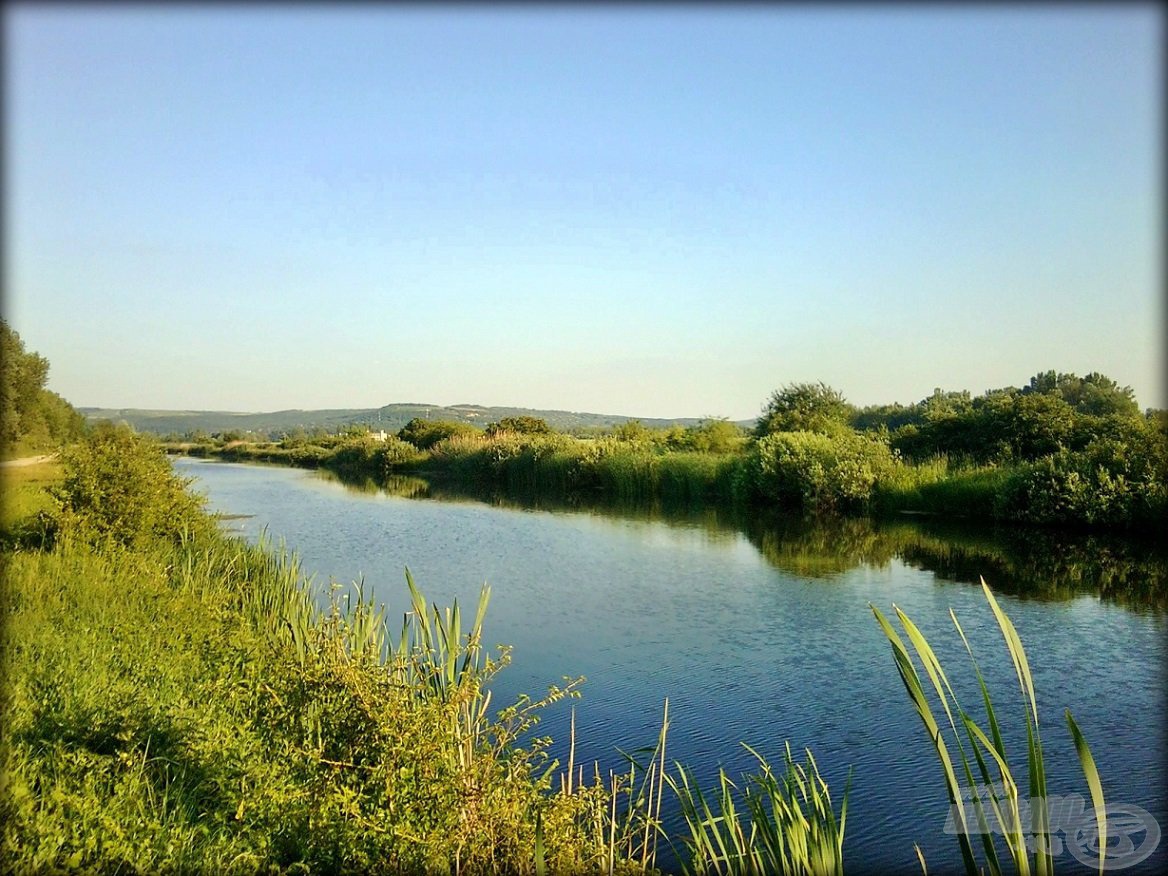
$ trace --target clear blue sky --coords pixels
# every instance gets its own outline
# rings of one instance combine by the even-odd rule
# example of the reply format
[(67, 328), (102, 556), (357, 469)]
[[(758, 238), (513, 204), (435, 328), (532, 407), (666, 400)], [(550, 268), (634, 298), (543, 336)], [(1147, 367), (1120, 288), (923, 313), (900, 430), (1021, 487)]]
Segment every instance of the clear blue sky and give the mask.
[(373, 406), (400, 401), (525, 406), (648, 416), (755, 416), (770, 390), (789, 382), (824, 380), (857, 404), (916, 401), (933, 391), (1021, 385), (1038, 370), (1100, 371), (1135, 389), (1140, 406), (1165, 407), (1161, 277), (1161, 12), (1157, 6), (574, 6), (50, 6), (5, 5), (5, 317), (51, 364), (50, 387), (80, 406), (237, 410)]

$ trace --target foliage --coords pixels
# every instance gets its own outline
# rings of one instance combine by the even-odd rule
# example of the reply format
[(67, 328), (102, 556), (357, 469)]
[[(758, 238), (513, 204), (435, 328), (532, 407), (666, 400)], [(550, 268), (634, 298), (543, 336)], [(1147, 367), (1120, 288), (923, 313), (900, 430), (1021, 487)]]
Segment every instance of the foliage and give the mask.
[(488, 424), (485, 431), (488, 435), (493, 437), (499, 434), (509, 432), (521, 434), (548, 434), (552, 432), (547, 422), (543, 419), (531, 416), (513, 416), (501, 418), (498, 422)]
[(614, 426), (611, 433), (613, 438), (621, 442), (646, 444), (652, 441), (652, 431), (639, 419), (633, 418)]
[[(482, 431), (465, 423), (413, 419), (394, 437), (380, 443), (361, 425), (343, 434), (292, 435), (278, 444), (243, 441), (178, 446), (181, 452), (333, 469), (351, 481), (384, 480), (408, 472), (456, 482), (477, 491), (512, 491), (571, 501), (604, 499), (627, 502), (742, 502), (835, 513), (916, 512), (987, 519), (1116, 527), (1151, 527), (1160, 511), (1168, 475), (1168, 420), (1162, 411), (1133, 416), (1129, 390), (1098, 374), (1078, 377), (1050, 372), (1032, 379), (1028, 388), (1004, 387), (972, 398), (969, 392), (937, 390), (912, 406), (887, 405), (856, 411), (825, 384), (792, 384), (772, 394), (754, 439), (728, 420), (709, 417), (687, 427), (650, 428), (636, 418), (586, 437), (551, 431), (544, 420), (524, 415), (506, 416)], [(769, 428), (806, 422), (815, 428), (767, 433)], [(776, 433), (789, 436), (764, 444)]]
[(1154, 526), (1162, 524), (1168, 508), (1168, 485), (1164, 476), (1167, 456), (1162, 446), (1130, 444), (1112, 439), (1098, 439), (1082, 451), (1062, 450), (1021, 467), (1011, 474), (998, 498), (997, 513), (1007, 519), (1047, 524), (1103, 524), (1115, 526)]
[(724, 418), (707, 417), (702, 419), (698, 424), (688, 427), (671, 443), (672, 447), (703, 453), (712, 453), (721, 454), (738, 452), (744, 448), (748, 439), (746, 432), (740, 427)]
[[(630, 755), (628, 775), (575, 779), (572, 753), (564, 773), (547, 755), (549, 740), (532, 736), (542, 706), (576, 694), (577, 678), (534, 702), (526, 696), (492, 715), (490, 682), (509, 662), (507, 648), (492, 654), (482, 645), (489, 590), (485, 587), (468, 628), (458, 607), (429, 606), (407, 570), (409, 608), (398, 634), (390, 636), (385, 607), (366, 601), (361, 585), (343, 598), (335, 585), (319, 594), (286, 553), (225, 537), (193, 504), (175, 510), (171, 530), (148, 526), (132, 503), (156, 506), (183, 483), (177, 478), (160, 491), (139, 490), (106, 502), (107, 490), (63, 488), (84, 498), (68, 531), (99, 533), (80, 522), (84, 512), (106, 519), (102, 537), (64, 539), (52, 550), (18, 550), (6, 556), (7, 587), (0, 608), (9, 624), (0, 659), (5, 680), (0, 765), (7, 783), (0, 804), (0, 868), (7, 872), (99, 871), (104, 872), (640, 872), (654, 868), (664, 786), (676, 792), (689, 830), (690, 867), (703, 872), (840, 872), (848, 791), (838, 816), (810, 751), (805, 767), (794, 762), (788, 745), (781, 777), (756, 753), (762, 772), (747, 778), (742, 792), (720, 771), (717, 796), (705, 795), (682, 764), (677, 779), (664, 772), (668, 703), (656, 746), (645, 760)], [(990, 698), (975, 664), (989, 722), (988, 734), (962, 710), (936, 657), (910, 619), (897, 612), (949, 719), (967, 782), (997, 783), (998, 791), (972, 804), (979, 824), (998, 818), (1019, 872), (1028, 872), (1014, 780)], [(63, 470), (86, 485), (127, 478), (157, 483), (157, 450), (128, 430), (100, 428)], [(448, 452), (462, 442), (475, 453), (507, 448), (523, 459), (538, 447), (543, 459), (568, 458), (582, 445), (602, 458), (648, 460), (668, 458), (616, 442), (581, 442), (560, 435), (507, 440), (448, 438)], [(985, 588), (1031, 708), (1026, 716), (1031, 799), (1045, 795), (1034, 691), (1017, 633)], [(903, 680), (937, 748), (951, 796), (959, 777), (905, 645), (875, 607)], [(1100, 817), (1104, 800), (1088, 749), (1068, 713), (1067, 719)], [(1037, 852), (1034, 871), (1049, 872), (1050, 857)], [(719, 466), (734, 463), (721, 455), (694, 454)], [(178, 525), (183, 516), (202, 516), (205, 526)], [(966, 836), (961, 851), (967, 865), (974, 854)], [(985, 854), (999, 872), (991, 838)], [(365, 447), (359, 438), (339, 447)]]
[(102, 546), (130, 546), (153, 539), (179, 540), (213, 525), (202, 511), (202, 500), (185, 490), (188, 482), (175, 474), (161, 449), (155, 444), (134, 434), (129, 428), (104, 425), (96, 428), (84, 440), (63, 451), (64, 479), (53, 493), (59, 507), (59, 524), (62, 535)]
[(829, 511), (863, 510), (869, 505), (877, 480), (894, 470), (895, 460), (887, 444), (876, 439), (847, 430), (833, 434), (805, 431), (773, 433), (759, 440), (755, 459), (755, 492), (765, 501), (816, 512)]
[(882, 430), (894, 431), (908, 425), (918, 425), (923, 419), (922, 413), (917, 405), (904, 405), (900, 403), (878, 405), (871, 405), (858, 409), (851, 422), (852, 427), (860, 431), (869, 431)]
[(805, 767), (795, 762), (788, 742), (785, 752), (785, 772), (780, 778), (764, 757), (748, 745), (743, 746), (759, 761), (760, 773), (747, 776), (742, 793), (743, 813), (739, 813), (735, 800), (737, 787), (720, 767), (719, 786), (713, 809), (691, 772), (678, 763), (678, 778), (666, 778), (678, 797), (689, 834), (682, 838), (690, 853), (686, 873), (747, 874), (779, 873), (803, 876), (843, 876), (843, 840), (846, 821), (848, 791), (846, 787), (837, 820), (828, 788), (809, 749)]
[(1012, 470), (1008, 467), (988, 465), (951, 465), (946, 457), (938, 457), (916, 464), (898, 463), (879, 480), (874, 489), (873, 507), (882, 512), (907, 511), (947, 516), (992, 519), (997, 514), (998, 498)]
[(1137, 416), (1139, 412), (1132, 387), (1120, 387), (1116, 381), (1098, 372), (1092, 372), (1081, 378), (1072, 373), (1063, 374), (1052, 370), (1038, 374), (1031, 378), (1027, 387), (1022, 390), (1023, 394), (1036, 393), (1057, 397), (1073, 408), (1077, 413), (1095, 416), (1121, 415), (1128, 416)]
[(895, 417), (871, 414), (856, 417), (867, 429), (886, 425), (892, 432), (892, 445), (907, 458), (919, 461), (941, 454), (979, 464), (1033, 461), (1063, 449), (1082, 450), (1093, 438), (1124, 432), (1131, 435), (1132, 424), (1141, 421), (1131, 388), (1118, 386), (1115, 381), (1095, 372), (1084, 378), (1050, 371), (1035, 376), (1021, 391), (1011, 387), (988, 391), (972, 400), (967, 392), (955, 393), (935, 390), (933, 395)]
[(368, 474), (381, 478), (389, 477), (400, 468), (408, 466), (426, 458), (426, 454), (412, 444), (394, 436), (387, 436), (385, 440), (379, 440), (367, 432), (348, 439), (321, 458), (320, 464), (348, 478), (358, 478)]
[[(618, 818), (602, 782), (553, 794), (548, 740), (530, 736), (542, 705), (575, 693), (576, 679), (536, 703), (526, 697), (492, 715), (488, 681), (509, 661), (506, 649), (490, 656), (481, 644), (486, 592), (469, 629), (462, 629), (458, 607), (429, 607), (407, 572), (411, 609), (397, 638), (388, 636), (384, 608), (330, 591), (326, 606), (286, 554), (225, 537), (209, 525), (179, 540), (140, 537), (118, 552), (97, 550), (80, 538), (65, 539), (53, 551), (19, 551), (7, 557), (3, 611), (9, 626), (0, 659), (6, 682), (0, 767), (6, 776), (0, 866), (5, 872), (76, 870), (108, 872), (530, 872), (537, 846), (545, 865), (557, 873), (623, 867), (616, 857), (640, 849), (644, 816)], [(144, 453), (148, 446), (121, 430), (102, 430), (87, 451), (97, 457)], [(122, 503), (99, 505), (107, 517), (126, 511), (129, 521), (106, 521), (111, 532), (138, 531), (139, 515), (127, 503), (154, 499), (138, 491)], [(115, 469), (112, 459), (96, 459), (88, 466), (104, 474)]]
[[(901, 637), (875, 605), (870, 607), (890, 643), (901, 679), (941, 762), (965, 871), (971, 876), (979, 874), (971, 833), (981, 837), (982, 852), (991, 874), (1002, 873), (994, 833), (1002, 835), (1018, 873), (1042, 876), (1053, 873), (1044, 764), (1035, 692), (1026, 655), (1017, 631), (983, 580), (981, 586), (1002, 634), (1028, 708), (1023, 711), (1027, 740), (1028, 794), (1034, 820), (1024, 817), (1020, 787), (1007, 756), (998, 719), (985, 681), (963, 630), (951, 609), (950, 615), (971, 660), (980, 689), (988, 723), (989, 734), (961, 707), (939, 659), (918, 627), (898, 607), (895, 612), (928, 677), (934, 693), (945, 713), (960, 762), (960, 774), (912, 659)], [(1068, 710), (1065, 715), (1090, 792), (1098, 827), (1101, 874), (1107, 846), (1105, 805), (1099, 776), (1091, 752)], [(973, 757), (977, 770), (976, 775), (969, 757)]]
[(422, 450), (428, 450), (441, 441), (456, 435), (467, 435), (480, 434), (480, 430), (468, 424), (453, 421), (429, 420), (418, 418), (413, 418), (397, 434), (398, 438), (409, 443)]
[(35, 353), (27, 352), (19, 336), (4, 320), (0, 319), (0, 451), (7, 455), (19, 446), (24, 449), (47, 449), (80, 436), (84, 430), (84, 418), (58, 395), (45, 388), (49, 370), (48, 360)]
[(822, 382), (814, 383), (792, 383), (774, 391), (764, 406), (755, 430), (756, 436), (761, 438), (779, 432), (794, 432), (798, 431), (836, 433), (846, 428), (854, 414), (854, 408), (846, 402), (842, 394)]
[(53, 516), (55, 505), (47, 489), (61, 481), (60, 463), (54, 460), (31, 465), (0, 469), (0, 551), (22, 546), (41, 547), (53, 538), (56, 525)]

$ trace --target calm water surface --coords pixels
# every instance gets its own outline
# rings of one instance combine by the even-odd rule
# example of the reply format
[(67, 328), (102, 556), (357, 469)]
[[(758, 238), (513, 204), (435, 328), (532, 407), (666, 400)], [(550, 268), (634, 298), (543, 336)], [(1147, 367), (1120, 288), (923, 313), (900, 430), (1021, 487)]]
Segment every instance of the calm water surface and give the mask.
[[(585, 675), (584, 698), (576, 702), (577, 762), (621, 768), (619, 753), (654, 744), (667, 696), (671, 719), (667, 756), (690, 766), (708, 784), (722, 765), (734, 778), (753, 766), (744, 741), (777, 763), (788, 740), (795, 752), (811, 748), (837, 802), (853, 769), (844, 848), (848, 871), (919, 871), (912, 843), (920, 844), (932, 874), (960, 868), (956, 839), (942, 832), (948, 808), (939, 765), (905, 692), (869, 602), (890, 614), (894, 603), (914, 619), (937, 649), (970, 712), (980, 700), (948, 610), (960, 618), (1007, 726), (1006, 743), (1017, 771), (1025, 776), (1025, 736), (1016, 678), (975, 576), (984, 573), (1020, 632), (1035, 676), (1050, 795), (1088, 794), (1062, 715), (1069, 707), (1094, 750), (1109, 803), (1138, 805), (1168, 830), (1165, 788), (1165, 561), (1156, 548), (1064, 536), (1016, 536), (850, 521), (834, 529), (780, 521), (725, 521), (712, 512), (683, 515), (577, 510), (536, 511), (472, 501), (435, 501), (357, 490), (310, 471), (183, 459), (174, 464), (208, 495), (211, 509), (248, 517), (229, 521), (244, 536), (282, 538), (320, 582), (361, 580), (394, 617), (407, 608), (406, 566), (430, 601), (473, 608), (482, 582), (493, 587), (484, 638), (514, 646), (513, 661), (494, 685), (499, 705), (523, 691), (536, 696), (566, 676)], [(566, 762), (568, 704), (548, 708), (538, 731), (556, 739), (552, 754)], [(1124, 873), (1168, 872), (1166, 842), (1150, 858)], [(1055, 861), (1060, 872), (1090, 872), (1065, 850)]]

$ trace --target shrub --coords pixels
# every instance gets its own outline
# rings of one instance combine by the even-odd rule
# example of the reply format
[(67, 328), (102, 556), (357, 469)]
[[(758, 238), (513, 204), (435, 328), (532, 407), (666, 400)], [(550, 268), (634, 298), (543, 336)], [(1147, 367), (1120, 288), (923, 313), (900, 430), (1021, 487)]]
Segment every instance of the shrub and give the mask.
[(418, 449), (413, 445), (394, 436), (389, 436), (377, 449), (376, 454), (382, 474), (387, 476), (397, 467), (415, 463), (425, 458), (426, 454)]
[(541, 418), (529, 416), (517, 416), (515, 417), (505, 417), (496, 423), (489, 424), (486, 428), (486, 433), (492, 437), (500, 433), (511, 432), (522, 434), (547, 434), (553, 432), (546, 421)]
[(153, 539), (175, 540), (214, 525), (202, 511), (203, 499), (186, 491), (189, 480), (177, 476), (160, 447), (138, 436), (127, 427), (98, 426), (86, 439), (63, 452), (64, 480), (53, 494), (59, 506), (59, 521), (62, 534), (76, 536), (95, 545), (131, 545)]
[(813, 511), (861, 510), (867, 507), (878, 479), (893, 470), (894, 458), (886, 443), (851, 431), (828, 434), (804, 431), (774, 433), (758, 441), (755, 465), (755, 491), (764, 499)]
[(845, 400), (841, 393), (822, 382), (789, 384), (773, 392), (764, 407), (756, 426), (755, 434), (759, 437), (785, 431), (836, 432), (846, 429), (856, 410)]
[(457, 436), (481, 434), (480, 430), (469, 424), (452, 421), (432, 421), (414, 417), (396, 434), (399, 439), (409, 442), (419, 449), (426, 450), (431, 448), (438, 443), (450, 437)]
[(999, 498), (997, 512), (1003, 518), (1046, 524), (1099, 524), (1117, 526), (1153, 526), (1168, 509), (1168, 490), (1164, 477), (1164, 456), (1158, 445), (1132, 445), (1111, 439), (1094, 441), (1081, 452), (1064, 450), (1018, 468), (1006, 482)]
[(705, 418), (696, 425), (686, 428), (683, 433), (667, 443), (677, 448), (702, 452), (723, 454), (740, 451), (747, 442), (747, 435), (741, 427), (727, 420), (719, 418)]

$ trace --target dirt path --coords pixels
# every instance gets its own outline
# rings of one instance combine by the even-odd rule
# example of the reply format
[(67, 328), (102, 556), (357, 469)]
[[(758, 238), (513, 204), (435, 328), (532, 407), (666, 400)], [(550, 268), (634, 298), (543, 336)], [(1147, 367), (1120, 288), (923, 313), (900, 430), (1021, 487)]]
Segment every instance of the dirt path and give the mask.
[(55, 458), (56, 454), (49, 454), (22, 458), (4, 461), (0, 461), (0, 468), (19, 467), (34, 465), (49, 461)]

